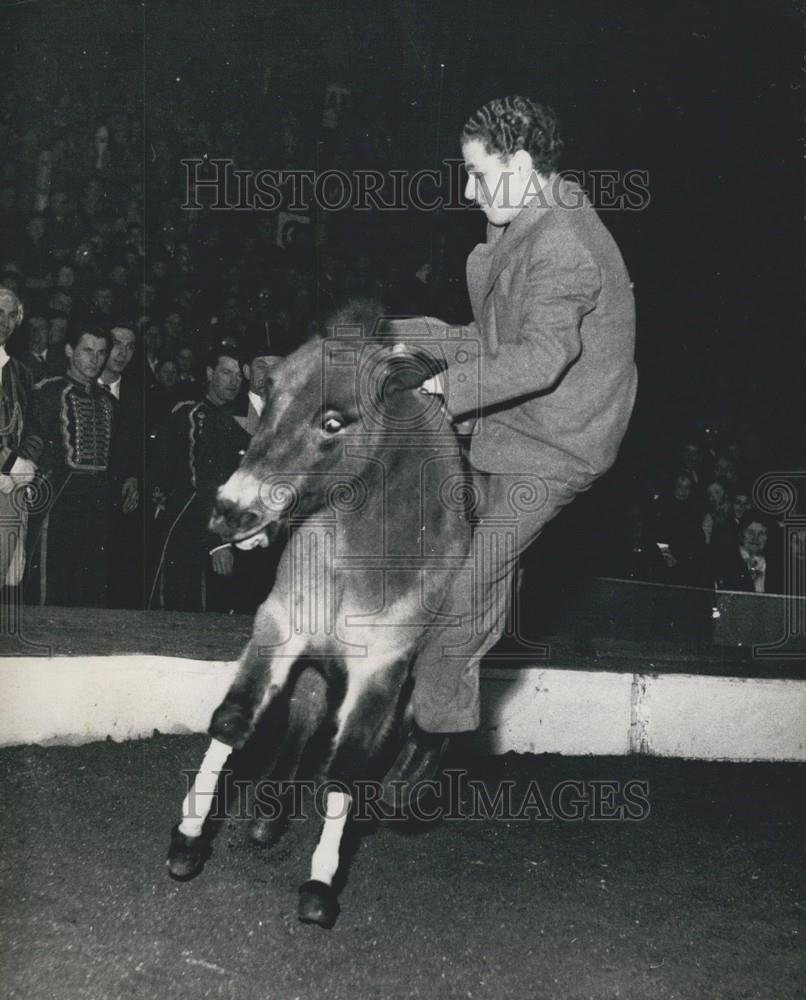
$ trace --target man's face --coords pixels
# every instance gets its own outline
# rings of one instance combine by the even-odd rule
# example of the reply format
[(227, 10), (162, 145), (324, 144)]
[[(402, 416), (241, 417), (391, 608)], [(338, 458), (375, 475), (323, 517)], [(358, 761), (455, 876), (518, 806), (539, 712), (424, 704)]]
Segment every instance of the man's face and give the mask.
[(673, 491), (673, 496), (675, 500), (688, 500), (691, 494), (691, 481), (688, 476), (679, 475), (675, 481)]
[(239, 363), (234, 357), (223, 356), (218, 359), (215, 369), (207, 367), (207, 373), (209, 384), (209, 396), (216, 405), (228, 404), (235, 399), (239, 391), (243, 377)]
[(85, 383), (94, 382), (102, 371), (107, 355), (107, 343), (105, 339), (91, 334), (84, 333), (80, 337), (76, 346), (66, 345), (65, 350), (68, 361), (68, 373), (77, 380)]
[(73, 269), (66, 265), (59, 268), (56, 278), (56, 286), (62, 289), (69, 289), (73, 287), (75, 277)]
[(0, 344), (5, 344), (22, 320), (23, 315), (21, 303), (14, 293), (5, 289), (0, 289)]
[(266, 356), (260, 356), (253, 359), (251, 365), (245, 366), (245, 371), (249, 384), (249, 391), (257, 395), (263, 395), (265, 391), (266, 381), (270, 377), (271, 373), (277, 366), (280, 360), (277, 356), (268, 355)]
[(100, 288), (95, 293), (93, 300), (96, 307), (103, 312), (107, 312), (111, 310), (113, 303), (113, 297), (111, 289), (107, 288)]
[(50, 304), (52, 309), (57, 312), (67, 315), (71, 313), (73, 306), (73, 300), (71, 295), (63, 291), (57, 291), (52, 295)]
[(746, 494), (738, 493), (733, 497), (733, 513), (736, 520), (740, 520), (750, 509), (751, 505), (750, 497)]
[(136, 343), (136, 337), (133, 331), (122, 327), (114, 327), (112, 331), (112, 345), (104, 369), (116, 376), (120, 376), (128, 365), (134, 354)]
[(520, 213), (529, 195), (539, 193), (540, 185), (529, 154), (522, 150), (510, 157), (503, 157), (496, 153), (487, 153), (482, 142), (474, 138), (461, 146), (468, 178), (464, 196), (481, 207), (490, 223), (503, 226), (511, 221)]
[(29, 335), (28, 339), (29, 349), (36, 354), (40, 354), (48, 347), (48, 322), (46, 318), (41, 316), (29, 317), (28, 323)]
[(178, 365), (181, 372), (186, 374), (192, 372), (194, 364), (194, 354), (190, 348), (183, 348), (178, 351), (177, 356)]
[(63, 317), (55, 317), (51, 319), (49, 329), (49, 345), (56, 345), (64, 342), (66, 336), (67, 326), (67, 319)]
[(161, 385), (167, 389), (173, 389), (176, 385), (178, 374), (177, 365), (172, 361), (165, 361), (157, 368), (157, 377)]
[(759, 522), (751, 521), (744, 530), (742, 543), (747, 552), (752, 556), (758, 556), (763, 554), (766, 545), (768, 533), (766, 527)]

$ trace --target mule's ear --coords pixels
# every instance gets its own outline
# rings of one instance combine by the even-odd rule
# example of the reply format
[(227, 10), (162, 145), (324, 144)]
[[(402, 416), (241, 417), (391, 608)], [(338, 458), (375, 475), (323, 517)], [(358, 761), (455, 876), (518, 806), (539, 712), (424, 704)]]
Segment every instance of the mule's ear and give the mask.
[(448, 366), (446, 359), (437, 352), (432, 353), (420, 347), (412, 348), (403, 343), (396, 343), (388, 357), (384, 375), (384, 391), (391, 392), (415, 389), (431, 378), (446, 370)]

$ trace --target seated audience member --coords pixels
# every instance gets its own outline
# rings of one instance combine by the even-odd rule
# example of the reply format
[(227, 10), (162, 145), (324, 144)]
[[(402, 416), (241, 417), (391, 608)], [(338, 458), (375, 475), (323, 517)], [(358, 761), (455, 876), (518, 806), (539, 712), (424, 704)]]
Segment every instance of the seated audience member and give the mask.
[(150, 437), (159, 427), (170, 415), (180, 401), (180, 397), (177, 390), (178, 366), (176, 360), (170, 356), (158, 360), (154, 369), (154, 381), (148, 390), (146, 400), (146, 426)]
[(702, 521), (702, 528), (705, 545), (711, 545), (713, 541), (715, 532), (718, 536), (720, 528), (726, 525), (731, 515), (730, 499), (722, 482), (718, 480), (713, 480), (706, 485), (704, 490), (705, 508)]
[(130, 450), (128, 460), (132, 474), (123, 484), (121, 495), (112, 499), (108, 600), (109, 607), (144, 608), (144, 570), (143, 549), (144, 523), (140, 501), (144, 472), (144, 415), (142, 373), (132, 373), (130, 366), (136, 351), (137, 339), (134, 330), (124, 325), (115, 325), (111, 331), (111, 347), (98, 382), (119, 401), (119, 434)]
[(766, 518), (755, 511), (749, 511), (743, 518), (739, 526), (738, 543), (731, 549), (718, 554), (718, 562), (716, 568), (717, 589), (763, 593), (782, 593), (783, 582), (780, 563), (775, 554), (770, 538), (772, 525)]
[(661, 498), (653, 534), (654, 540), (660, 547), (670, 573), (670, 581), (678, 584), (696, 586), (705, 584), (704, 547), (699, 510), (694, 498), (693, 481), (687, 472), (681, 472), (675, 477), (670, 496)]
[(197, 376), (195, 355), (192, 347), (186, 344), (179, 346), (176, 356), (176, 360), (178, 368), (177, 387), (182, 394), (182, 398), (197, 398), (201, 389), (201, 382)]
[[(23, 328), (23, 342), (16, 356), (29, 369), (35, 384), (44, 378), (58, 373), (58, 367), (48, 362), (49, 348), (49, 323), (46, 317), (39, 315), (34, 315), (26, 318)], [(58, 350), (53, 353), (58, 356)]]
[(714, 551), (732, 551), (739, 542), (739, 526), (746, 513), (752, 509), (752, 492), (749, 486), (739, 483), (735, 488), (734, 493), (729, 504), (727, 516), (715, 522), (710, 543)]
[(46, 379), (37, 386), (35, 396), (44, 442), (39, 471), (49, 480), (50, 496), (46, 509), (30, 519), (26, 592), (30, 603), (96, 607), (106, 604), (108, 569), (109, 518), (111, 502), (123, 493), (129, 471), (130, 450), (119, 437), (118, 406), (116, 398), (97, 384), (109, 350), (110, 336), (102, 328), (76, 325), (69, 333), (65, 349), (68, 364), (67, 375)]

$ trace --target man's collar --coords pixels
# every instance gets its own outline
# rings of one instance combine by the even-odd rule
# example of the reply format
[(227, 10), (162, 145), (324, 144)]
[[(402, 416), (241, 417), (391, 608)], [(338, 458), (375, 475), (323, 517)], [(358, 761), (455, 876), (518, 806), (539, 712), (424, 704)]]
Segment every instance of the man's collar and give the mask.
[(255, 410), (259, 416), (262, 415), (265, 404), (264, 398), (260, 395), (249, 390), (248, 395), (249, 400)]
[(0, 371), (7, 364), (10, 359), (4, 344), (0, 344)]

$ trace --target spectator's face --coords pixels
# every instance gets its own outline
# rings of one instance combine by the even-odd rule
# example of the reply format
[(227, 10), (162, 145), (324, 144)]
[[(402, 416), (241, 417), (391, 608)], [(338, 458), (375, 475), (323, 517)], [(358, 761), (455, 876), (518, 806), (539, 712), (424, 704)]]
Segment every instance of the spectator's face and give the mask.
[(49, 332), (49, 344), (52, 346), (62, 344), (65, 340), (68, 320), (64, 317), (55, 317), (50, 321)]
[(681, 455), (681, 467), (688, 470), (697, 469), (701, 462), (702, 458), (700, 450), (698, 446), (693, 444), (684, 445)]
[(766, 545), (768, 534), (766, 527), (761, 523), (756, 521), (752, 521), (744, 528), (742, 539), (742, 545), (751, 556), (758, 556), (763, 554)]
[(23, 317), (22, 307), (15, 293), (6, 289), (0, 289), (0, 344), (5, 344), (21, 322)]
[(172, 389), (176, 386), (178, 374), (178, 369), (176, 363), (172, 361), (164, 361), (157, 369), (156, 373), (158, 382), (166, 389)]
[(106, 288), (97, 289), (93, 297), (93, 302), (97, 309), (103, 312), (107, 313), (112, 309), (113, 297), (111, 289)]
[(749, 511), (751, 506), (750, 498), (747, 494), (739, 493), (734, 496), (732, 505), (734, 517), (739, 520)]
[(178, 313), (172, 313), (167, 316), (165, 320), (165, 326), (168, 333), (174, 336), (178, 336), (181, 332), (182, 328), (182, 319)]
[(108, 352), (106, 339), (85, 333), (80, 336), (75, 348), (68, 344), (64, 349), (68, 360), (68, 373), (77, 380), (86, 383), (95, 381), (102, 371)]
[(73, 300), (71, 295), (63, 291), (56, 291), (51, 298), (51, 306), (53, 310), (69, 316), (73, 307)]
[(48, 322), (46, 318), (39, 316), (35, 316), (28, 319), (29, 337), (29, 348), (33, 353), (40, 354), (48, 347)]
[(260, 356), (253, 359), (251, 365), (245, 366), (245, 371), (249, 384), (249, 391), (259, 395), (263, 395), (265, 390), (267, 379), (269, 379), (272, 371), (276, 368), (280, 360), (277, 356), (266, 355), (268, 356)]
[(207, 367), (207, 373), (209, 384), (209, 394), (214, 403), (220, 405), (232, 402), (238, 394), (243, 378), (240, 365), (234, 357), (223, 356), (218, 359), (215, 369)]
[(714, 475), (729, 483), (734, 482), (736, 478), (736, 469), (732, 460), (726, 456), (721, 456), (714, 465)]
[(720, 482), (711, 482), (706, 489), (706, 496), (710, 507), (714, 510), (718, 510), (724, 505), (726, 498), (726, 493), (724, 488)]
[(177, 360), (179, 369), (184, 375), (192, 372), (194, 365), (194, 356), (193, 351), (189, 348), (182, 348), (177, 355)]
[(41, 218), (36, 218), (30, 219), (26, 227), (27, 233), (31, 239), (37, 242), (42, 239), (45, 229), (44, 222)]
[(75, 276), (73, 269), (66, 265), (59, 268), (56, 278), (56, 284), (58, 288), (67, 290), (73, 287)]
[(676, 478), (674, 485), (673, 492), (674, 499), (679, 500), (689, 500), (691, 493), (691, 481), (688, 476), (681, 475)]
[(121, 265), (117, 265), (110, 271), (110, 280), (118, 286), (124, 288), (128, 285), (128, 273), (126, 268)]
[(136, 336), (132, 330), (121, 327), (114, 327), (112, 331), (112, 345), (105, 366), (106, 370), (116, 376), (121, 375), (133, 357), (136, 344)]

